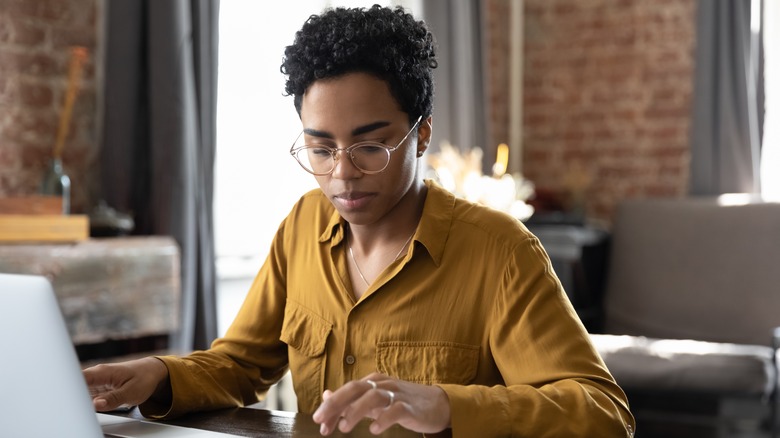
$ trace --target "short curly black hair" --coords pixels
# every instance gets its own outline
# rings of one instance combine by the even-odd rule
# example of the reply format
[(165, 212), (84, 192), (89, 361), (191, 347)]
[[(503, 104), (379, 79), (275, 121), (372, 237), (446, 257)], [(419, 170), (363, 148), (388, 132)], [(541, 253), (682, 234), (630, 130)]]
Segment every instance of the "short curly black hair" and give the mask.
[(434, 89), (432, 69), (437, 67), (434, 38), (424, 22), (416, 20), (400, 6), (394, 9), (375, 5), (370, 8), (344, 8), (326, 9), (322, 14), (310, 16), (296, 35), (293, 44), (286, 47), (284, 59), (280, 69), (287, 77), (285, 94), (293, 96), (296, 109), (300, 116), (303, 95), (311, 84), (320, 79), (334, 77), (353, 72), (363, 72), (371, 74), (387, 82), (391, 93), (413, 122), (420, 116), (426, 117), (432, 114)]

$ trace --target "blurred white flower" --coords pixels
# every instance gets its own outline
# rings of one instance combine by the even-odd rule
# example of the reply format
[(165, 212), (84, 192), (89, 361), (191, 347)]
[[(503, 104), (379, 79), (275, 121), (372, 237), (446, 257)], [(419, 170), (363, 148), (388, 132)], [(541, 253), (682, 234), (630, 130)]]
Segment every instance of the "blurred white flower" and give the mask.
[(440, 185), (454, 194), (470, 201), (479, 203), (507, 213), (521, 220), (527, 220), (534, 212), (533, 207), (525, 202), (534, 194), (534, 187), (532, 182), (522, 177), (519, 173), (511, 175), (504, 173), (506, 169), (507, 150), (505, 145), (499, 149), (499, 159), (493, 167), (494, 172), (493, 176), (482, 175), (482, 162), (483, 152), (478, 146), (463, 153), (457, 148), (447, 142), (442, 142), (439, 153), (428, 154), (428, 164), (433, 173), (430, 177), (438, 181)]

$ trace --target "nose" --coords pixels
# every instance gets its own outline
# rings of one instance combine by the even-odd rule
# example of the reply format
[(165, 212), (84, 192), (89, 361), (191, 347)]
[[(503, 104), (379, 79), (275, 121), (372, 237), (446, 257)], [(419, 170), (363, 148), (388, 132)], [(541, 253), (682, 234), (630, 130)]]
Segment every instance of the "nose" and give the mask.
[(355, 166), (348, 152), (344, 149), (338, 149), (334, 155), (335, 165), (333, 172), (331, 174), (332, 177), (343, 180), (352, 179), (362, 176), (362, 171)]

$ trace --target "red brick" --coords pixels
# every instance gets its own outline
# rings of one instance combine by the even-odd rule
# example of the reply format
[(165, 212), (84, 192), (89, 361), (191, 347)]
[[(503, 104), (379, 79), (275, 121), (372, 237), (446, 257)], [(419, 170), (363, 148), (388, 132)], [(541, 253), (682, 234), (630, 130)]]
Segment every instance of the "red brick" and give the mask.
[(52, 29), (52, 35), (53, 47), (57, 49), (67, 48), (72, 46), (95, 47), (96, 45), (96, 34), (94, 28), (67, 28), (57, 27)]
[[(97, 0), (0, 0), (0, 107), (0, 194), (24, 194), (37, 192), (44, 164), (50, 156), (67, 81), (69, 54), (66, 47), (74, 43), (84, 44), (93, 54), (97, 43)], [(87, 208), (90, 194), (86, 181), (91, 181), (96, 170), (94, 157), (97, 141), (94, 69), (95, 61), (91, 59), (84, 68), (81, 92), (74, 108), (72, 123), (65, 152), (68, 170), (74, 183), (72, 199), (79, 207)]]
[(675, 146), (670, 145), (668, 146), (662, 146), (653, 148), (650, 152), (650, 158), (680, 158), (687, 154), (689, 151), (687, 147)]
[(37, 46), (43, 43), (46, 35), (45, 31), (40, 25), (19, 20), (11, 20), (7, 17), (0, 17), (0, 43), (5, 43), (30, 46)]
[[(595, 176), (586, 207), (587, 213), (607, 222), (615, 203), (627, 196), (684, 192), (687, 184), (687, 134), (689, 127), (695, 27), (695, 0), (655, 0), (649, 3), (632, 0), (526, 0), (524, 99), (524, 169), (538, 184), (557, 188), (571, 161), (588, 155)], [(0, 20), (0, 106), (0, 127), (9, 122), (2, 117), (9, 105), (29, 111), (58, 111), (67, 69), (67, 57), (61, 49), (75, 43), (95, 47), (96, 0), (3, 0), (7, 13)], [(486, 0), (486, 20), (490, 25), (488, 55), (490, 127), (494, 138), (506, 138), (508, 129), (508, 20), (509, 2), (505, 0)], [(85, 65), (84, 89), (75, 108), (73, 131), (66, 153), (77, 184), (84, 189), (95, 155), (95, 129), (94, 60)], [(6, 60), (3, 54), (17, 48), (3, 45), (13, 36), (20, 39), (13, 43), (30, 48), (37, 41), (36, 25), (52, 36), (55, 50), (34, 50), (53, 61)], [(11, 184), (16, 188), (37, 185), (37, 171), (25, 171), (8, 178), (0, 165), (0, 194)], [(28, 104), (47, 100), (40, 90), (22, 99), (21, 85), (52, 86), (51, 104), (38, 107)], [(30, 27), (28, 36), (12, 35), (2, 20), (18, 21)], [(49, 154), (48, 145), (25, 152), (27, 159)], [(0, 131), (0, 154), (7, 150), (4, 132)], [(73, 196), (80, 201), (89, 198), (83, 193)]]
[(643, 115), (649, 119), (662, 120), (667, 120), (671, 119), (676, 120), (686, 120), (690, 118), (690, 108), (686, 107), (674, 106), (675, 107), (663, 108), (648, 108)]
[(74, 15), (79, 14), (73, 11), (79, 11), (84, 2), (74, 1), (52, 0), (4, 0), (6, 10), (7, 14), (13, 18), (35, 18), (44, 19), (52, 21), (65, 21), (72, 20)]
[(44, 138), (49, 141), (54, 138), (56, 131), (58, 120), (58, 115), (52, 111), (15, 111), (6, 114), (6, 128), (3, 134), (6, 139), (24, 142), (36, 141)]
[(15, 73), (38, 76), (46, 76), (58, 71), (57, 61), (49, 54), (24, 52), (17, 50), (12, 50), (0, 48), (0, 73), (11, 74)]
[(21, 160), (20, 159), (20, 151), (16, 143), (12, 141), (6, 141), (0, 149), (0, 171), (6, 172), (10, 169), (16, 169), (20, 167)]
[(35, 107), (43, 107), (52, 105), (53, 101), (53, 94), (51, 89), (48, 85), (43, 85), (22, 80), (19, 84), (18, 93), (20, 102), (25, 105)]
[(49, 161), (53, 147), (53, 141), (48, 142), (28, 143), (23, 145), (19, 151), (22, 165), (26, 168), (31, 169), (38, 169), (42, 170), (47, 162)]

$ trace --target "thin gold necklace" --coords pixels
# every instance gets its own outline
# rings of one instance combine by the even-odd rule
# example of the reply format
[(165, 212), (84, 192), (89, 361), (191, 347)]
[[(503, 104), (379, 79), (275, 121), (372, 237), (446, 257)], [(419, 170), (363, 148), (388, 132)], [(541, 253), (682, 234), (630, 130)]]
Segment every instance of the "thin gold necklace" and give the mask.
[[(352, 248), (351, 243), (348, 242), (348, 248), (350, 256), (357, 271), (361, 279), (362, 279), (366, 286), (370, 286), (370, 284), (365, 277), (361, 271), (356, 261)], [(403, 251), (409, 243), (414, 235), (414, 231), (406, 241), (401, 248), (395, 257), (394, 257), (393, 261), (397, 260), (401, 255)]]

